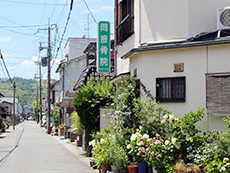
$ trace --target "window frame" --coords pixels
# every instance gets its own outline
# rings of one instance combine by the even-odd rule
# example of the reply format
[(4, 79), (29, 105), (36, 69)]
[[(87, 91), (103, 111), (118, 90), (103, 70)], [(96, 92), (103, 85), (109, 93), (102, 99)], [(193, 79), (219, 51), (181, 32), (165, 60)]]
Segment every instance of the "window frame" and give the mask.
[[(186, 100), (186, 77), (184, 76), (180, 76), (178, 77), (170, 77), (156, 78), (156, 101), (159, 102), (163, 103), (168, 102), (185, 102)], [(164, 86), (161, 84), (164, 82), (165, 82)], [(162, 97), (163, 93), (166, 96)], [(162, 88), (163, 86), (165, 88)], [(178, 89), (179, 87), (179, 91)], [(178, 88), (175, 88), (176, 87)]]
[(125, 0), (119, 1), (121, 0), (115, 0), (115, 43), (118, 44), (122, 43), (124, 41), (131, 35), (134, 33), (134, 0)]

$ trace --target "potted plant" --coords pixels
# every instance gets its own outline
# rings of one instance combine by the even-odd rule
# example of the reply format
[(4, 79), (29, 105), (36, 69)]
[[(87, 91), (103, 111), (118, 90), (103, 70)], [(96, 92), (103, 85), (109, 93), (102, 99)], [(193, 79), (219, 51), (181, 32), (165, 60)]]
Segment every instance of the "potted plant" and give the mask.
[(114, 143), (115, 146), (112, 148), (114, 149), (112, 153), (113, 153), (112, 157), (113, 163), (118, 169), (119, 170), (121, 171), (119, 172), (125, 172), (123, 173), (127, 172), (128, 161), (128, 157), (126, 152), (124, 148), (121, 146)]
[(97, 168), (102, 170), (103, 171), (109, 170), (109, 166), (111, 162), (111, 157), (109, 149), (111, 144), (109, 137), (105, 137), (107, 138), (101, 139), (102, 140), (96, 142), (92, 150), (93, 157), (92, 157), (91, 161), (93, 161), (97, 167)]

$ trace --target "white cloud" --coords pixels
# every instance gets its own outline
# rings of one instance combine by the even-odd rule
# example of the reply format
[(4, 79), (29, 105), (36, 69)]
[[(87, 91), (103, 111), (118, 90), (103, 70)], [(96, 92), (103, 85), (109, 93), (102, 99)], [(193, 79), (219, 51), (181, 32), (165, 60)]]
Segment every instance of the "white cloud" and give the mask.
[(25, 67), (32, 68), (34, 68), (35, 64), (33, 61), (24, 60), (26, 61), (22, 62), (22, 64), (21, 65)]
[(102, 5), (101, 10), (103, 10), (110, 11), (115, 9), (111, 6), (103, 6)]
[(9, 42), (12, 38), (9, 36), (5, 37), (7, 36), (2, 36), (4, 37), (0, 37), (0, 42)]

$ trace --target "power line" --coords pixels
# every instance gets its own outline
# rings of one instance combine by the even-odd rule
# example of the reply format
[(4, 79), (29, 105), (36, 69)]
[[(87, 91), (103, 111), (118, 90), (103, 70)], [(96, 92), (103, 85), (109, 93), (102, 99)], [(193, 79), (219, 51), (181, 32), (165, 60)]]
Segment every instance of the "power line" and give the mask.
[(93, 18), (95, 23), (97, 23), (97, 22), (90, 9), (88, 5), (85, 0), (83, 0), (86, 6), (92, 17)]
[[(9, 19), (5, 18), (1, 16), (0, 17), (1, 18), (5, 20), (20, 26), (22, 27), (24, 26), (20, 24)], [(29, 28), (28, 29), (35, 31), (33, 29)]]
[(29, 36), (34, 36), (34, 35), (21, 32), (15, 31), (8, 29), (4, 28), (0, 28), (0, 29), (4, 30), (15, 33)]
[(54, 64), (55, 60), (56, 59), (60, 48), (63, 40), (63, 38), (66, 32), (67, 28), (70, 18), (71, 13), (73, 6), (73, 0), (71, 0), (70, 8), (66, 23), (64, 29), (61, 39), (59, 43), (59, 45), (57, 49), (56, 55), (54, 59), (54, 61), (51, 67), (52, 68)]
[[(12, 3), (15, 3), (29, 5), (45, 5), (50, 6), (57, 5), (53, 3), (43, 3), (29, 2), (21, 1), (7, 0), (0, 0), (1, 1)], [(66, 6), (69, 4), (64, 3), (66, 4), (57, 4), (59, 6)], [(77, 1), (76, 3), (78, 3)]]
[(0, 28), (29, 28), (34, 27), (47, 26), (47, 24), (43, 24), (45, 25), (28, 25), (14, 26), (0, 26)]

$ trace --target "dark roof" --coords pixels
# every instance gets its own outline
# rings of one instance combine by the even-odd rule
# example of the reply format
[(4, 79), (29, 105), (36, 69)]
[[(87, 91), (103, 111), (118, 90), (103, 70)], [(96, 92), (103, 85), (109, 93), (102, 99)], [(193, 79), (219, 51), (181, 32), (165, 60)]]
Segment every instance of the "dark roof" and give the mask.
[(188, 47), (193, 47), (210, 45), (225, 44), (226, 44), (230, 43), (230, 29), (226, 29), (222, 30), (218, 30), (211, 32), (207, 32), (201, 33), (195, 36), (182, 41), (175, 41), (164, 43), (158, 44), (160, 43), (155, 44), (154, 41), (152, 44), (144, 45), (132, 49), (121, 57), (122, 58), (126, 58), (130, 56), (132, 54), (136, 52), (147, 51), (155, 50), (170, 49)]
[(113, 70), (111, 70), (111, 72), (105, 74), (101, 74), (97, 72), (95, 62), (94, 60), (90, 65), (88, 65), (86, 69), (84, 69), (76, 83), (76, 84), (73, 89), (74, 91), (78, 89), (76, 88), (80, 88), (82, 84), (87, 84), (85, 83), (89, 80), (90, 76), (93, 76), (95, 81), (97, 81), (97, 79), (103, 76), (105, 76), (105, 78), (109, 78), (109, 79), (113, 77), (115, 75)]
[(0, 93), (0, 97), (5, 97), (1, 92)]

